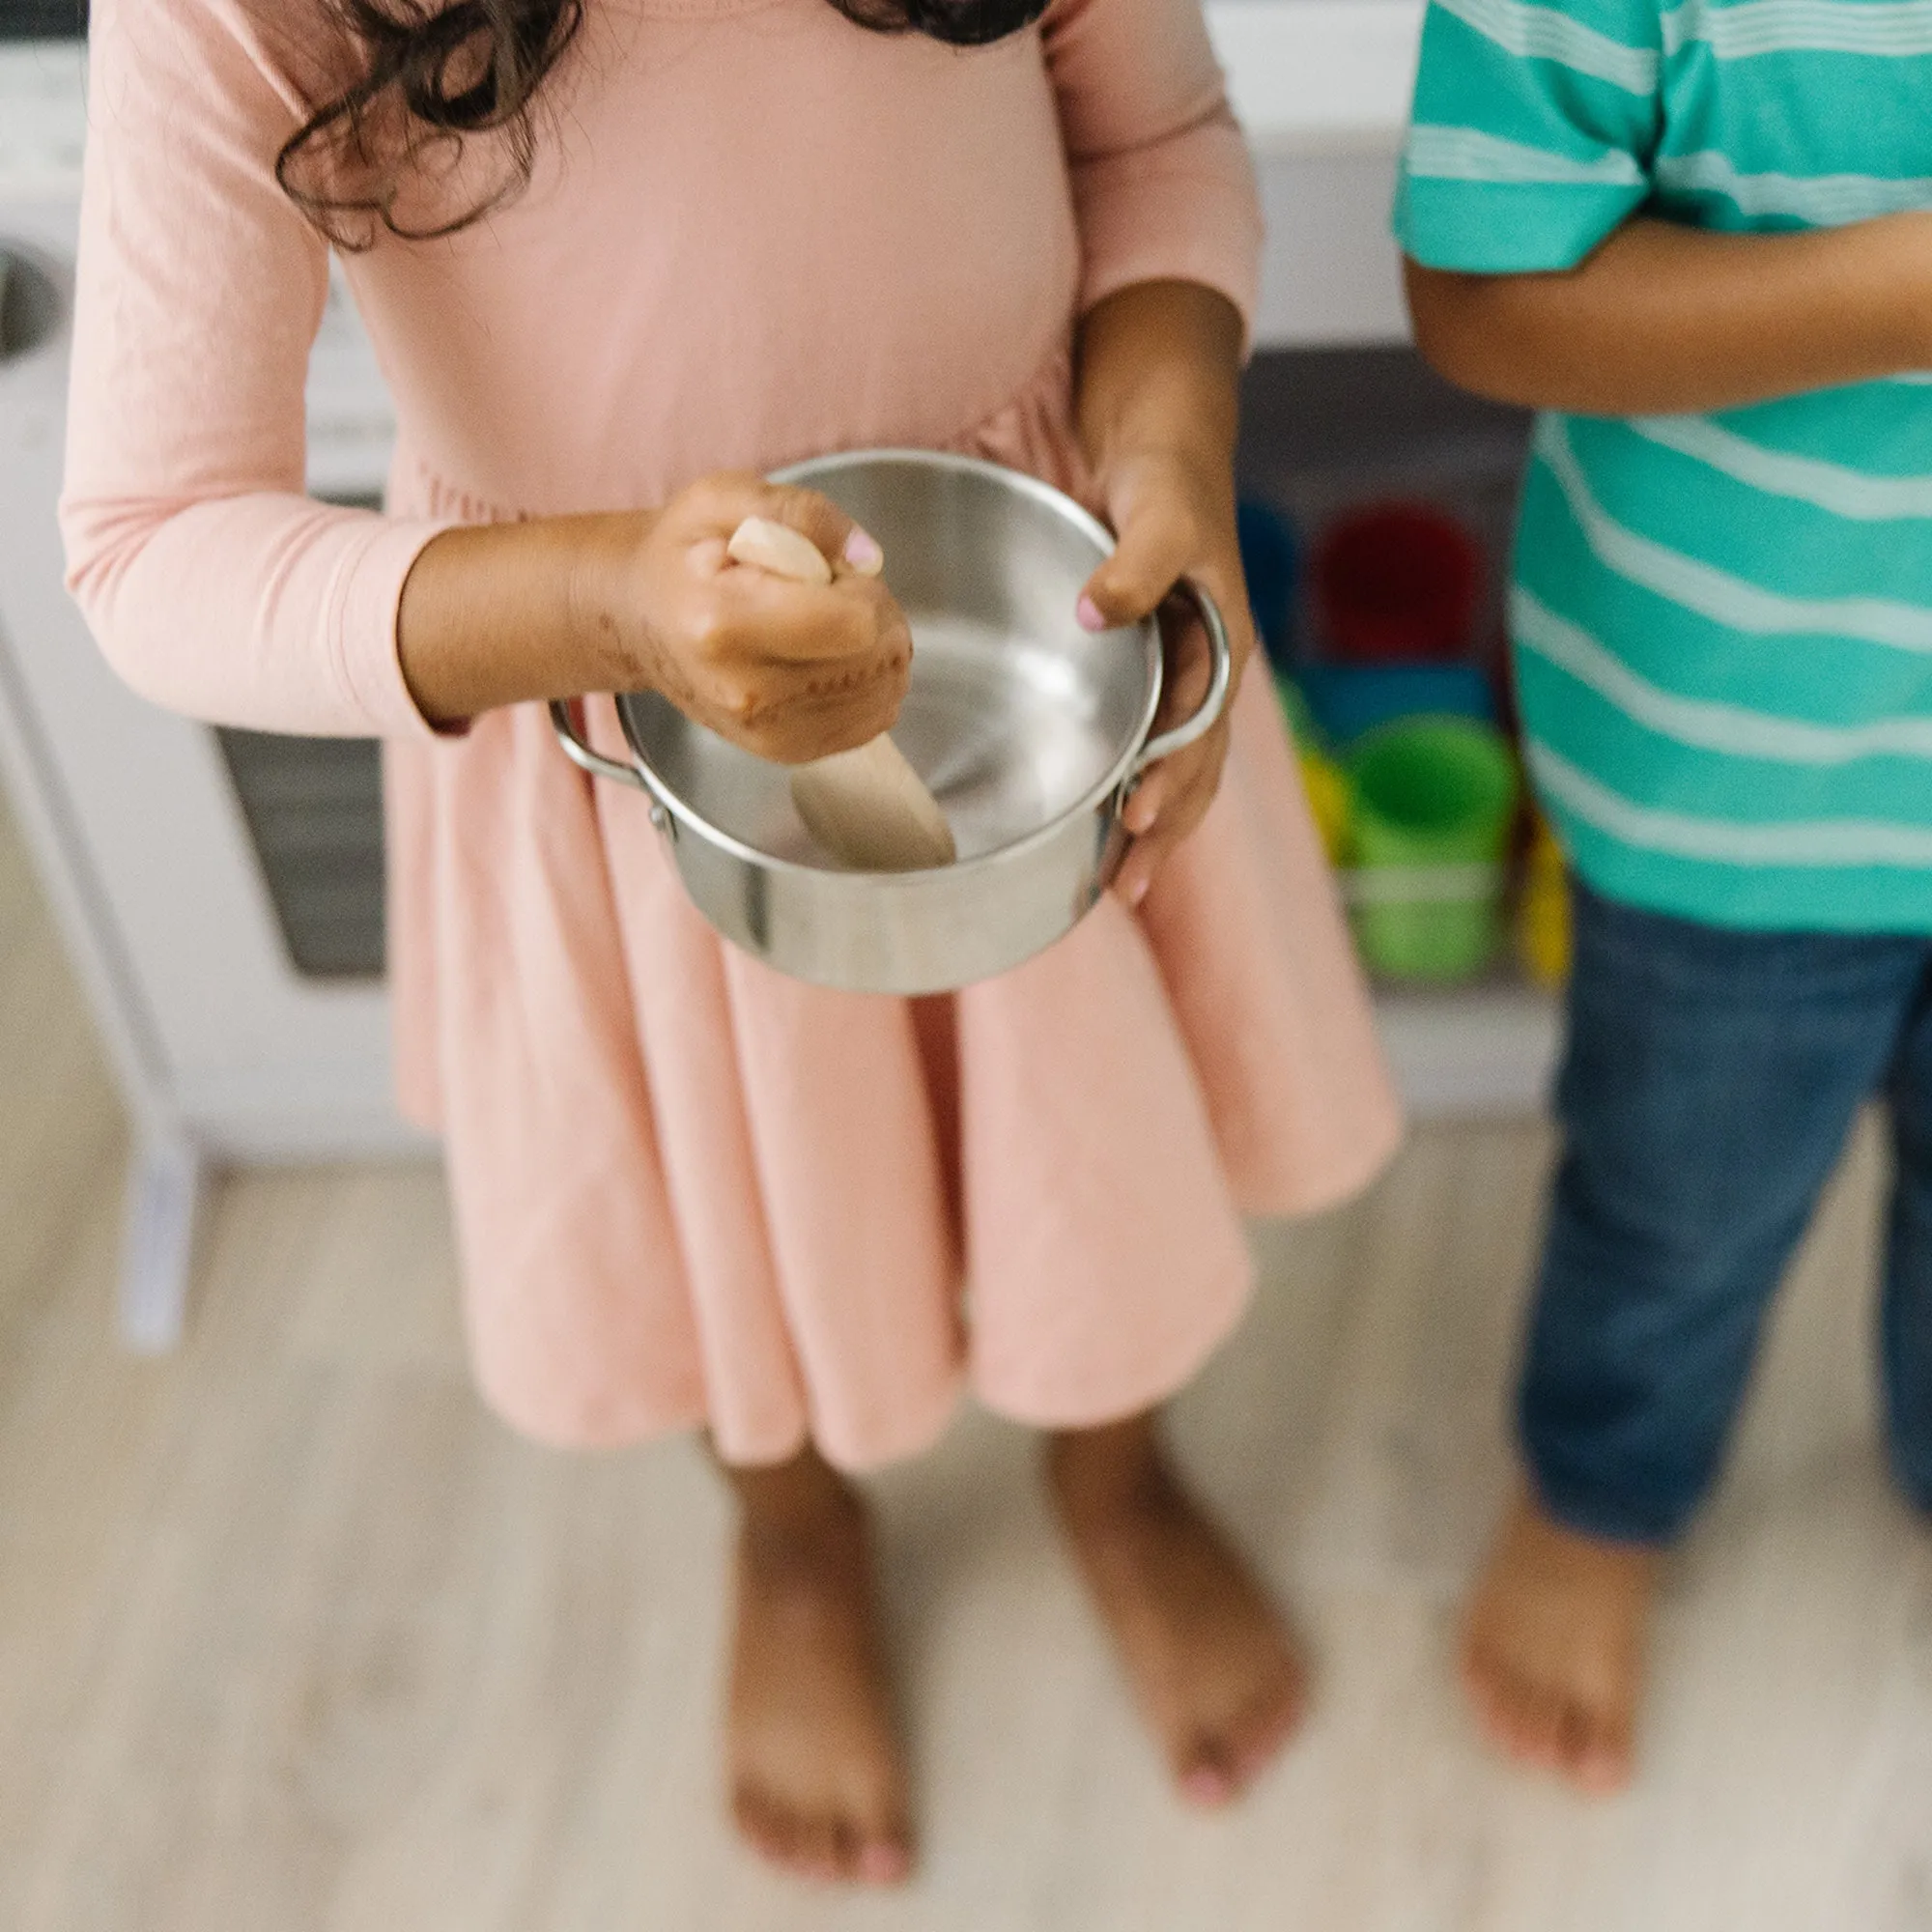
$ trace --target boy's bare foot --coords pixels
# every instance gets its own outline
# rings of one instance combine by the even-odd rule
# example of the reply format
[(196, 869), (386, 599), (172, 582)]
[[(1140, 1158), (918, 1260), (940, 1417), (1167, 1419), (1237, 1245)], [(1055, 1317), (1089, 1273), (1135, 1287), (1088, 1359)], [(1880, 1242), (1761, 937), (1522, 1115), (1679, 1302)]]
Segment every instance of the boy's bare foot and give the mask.
[(745, 1508), (736, 1555), (736, 1615), (730, 1684), (727, 1743), (733, 1816), (746, 1840), (777, 1865), (812, 1879), (892, 1885), (905, 1881), (913, 1867), (906, 1771), (893, 1715), (889, 1676), (877, 1632), (868, 1527), (864, 1503), (828, 1466), (809, 1452), (781, 1469), (729, 1471)]
[(1179, 1485), (1160, 1455), (1151, 1415), (1105, 1428), (1054, 1436), (1047, 1467), (1064, 1525), (1138, 1700), (1161, 1743), (1182, 1795), (1203, 1805), (1225, 1804), (1248, 1787), (1283, 1748), (1303, 1715), (1304, 1670), (1282, 1618), (1245, 1563)]
[(1499, 1532), (1468, 1613), (1462, 1657), (1463, 1675), (1480, 1724), (1493, 1745), (1514, 1758), (1554, 1773), (1592, 1794), (1609, 1794), (1627, 1785), (1634, 1772), (1634, 1733), (1643, 1676), (1645, 1641), (1660, 1558), (1653, 1548), (1585, 1536), (1551, 1521), (1527, 1495), (1520, 1495)]

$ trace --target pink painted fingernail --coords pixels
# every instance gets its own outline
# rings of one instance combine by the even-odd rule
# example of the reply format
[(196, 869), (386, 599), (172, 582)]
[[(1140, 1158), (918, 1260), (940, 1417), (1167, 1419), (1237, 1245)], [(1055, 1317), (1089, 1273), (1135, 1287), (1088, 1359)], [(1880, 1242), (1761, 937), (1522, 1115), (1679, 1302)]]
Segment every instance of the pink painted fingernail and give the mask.
[(875, 576), (882, 570), (884, 561), (883, 551), (877, 541), (865, 529), (855, 526), (848, 535), (843, 547), (843, 558), (854, 569), (864, 575)]
[(1076, 617), (1083, 629), (1094, 633), (1102, 632), (1110, 628), (1108, 621), (1089, 594), (1083, 593), (1076, 604)]
[(1208, 1767), (1197, 1767), (1186, 1774), (1181, 1782), (1184, 1797), (1199, 1805), (1216, 1806), (1227, 1803), (1234, 1795), (1234, 1783), (1223, 1772)]
[(1151, 886), (1151, 880), (1144, 878), (1135, 882), (1129, 894), (1129, 904), (1135, 908), (1140, 907), (1148, 895)]

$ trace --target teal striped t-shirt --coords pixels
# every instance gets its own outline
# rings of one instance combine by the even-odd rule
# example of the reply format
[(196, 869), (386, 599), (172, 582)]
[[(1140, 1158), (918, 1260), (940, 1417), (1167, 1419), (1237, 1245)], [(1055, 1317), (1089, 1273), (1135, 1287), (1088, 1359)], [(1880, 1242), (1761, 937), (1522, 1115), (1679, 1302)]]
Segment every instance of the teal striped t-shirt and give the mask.
[[(1546, 413), (1536, 427), (1519, 530), (1511, 619), (1528, 758), (1539, 792), (1582, 876), (1612, 897), (1713, 923), (1764, 928), (1932, 931), (1932, 377), (1908, 376), (1704, 415), (1612, 420)], [(1399, 242), (1422, 265), (1481, 273), (1568, 269), (1638, 210), (1717, 231), (1768, 232), (1833, 226), (1932, 204), (1932, 0), (1689, 0), (1664, 12), (1650, 0), (1433, 0), (1395, 213)]]

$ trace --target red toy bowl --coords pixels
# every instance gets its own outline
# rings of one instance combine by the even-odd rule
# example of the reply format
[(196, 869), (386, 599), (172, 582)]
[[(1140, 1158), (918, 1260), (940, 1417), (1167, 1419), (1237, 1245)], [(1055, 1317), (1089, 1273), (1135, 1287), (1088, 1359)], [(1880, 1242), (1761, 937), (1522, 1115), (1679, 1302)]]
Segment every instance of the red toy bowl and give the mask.
[(1403, 501), (1367, 505), (1339, 517), (1324, 532), (1314, 557), (1312, 585), (1317, 618), (1324, 639), (1341, 659), (1373, 662), (1454, 659), (1466, 655), (1472, 639), (1482, 591), (1483, 554), (1477, 540), (1453, 516), (1426, 504)]

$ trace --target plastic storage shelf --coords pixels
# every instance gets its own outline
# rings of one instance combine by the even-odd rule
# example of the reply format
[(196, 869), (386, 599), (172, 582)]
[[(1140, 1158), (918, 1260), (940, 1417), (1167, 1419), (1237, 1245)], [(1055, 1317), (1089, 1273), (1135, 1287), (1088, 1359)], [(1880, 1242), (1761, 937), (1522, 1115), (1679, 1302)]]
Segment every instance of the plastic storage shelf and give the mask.
[[(1470, 399), (1435, 378), (1409, 348), (1394, 345), (1326, 349), (1269, 349), (1257, 355), (1245, 381), (1240, 466), (1243, 494), (1269, 501), (1289, 517), (1305, 539), (1345, 507), (1388, 496), (1418, 499), (1449, 509), (1482, 539), (1489, 562), (1475, 632), (1495, 662), (1502, 650), (1502, 581), (1528, 429), (1527, 415)], [(1383, 985), (1376, 993), (1383, 1037), (1406, 1100), (1417, 1116), (1521, 1112), (1542, 1106), (1551, 1080), (1559, 1036), (1557, 1001), (1520, 976), (1507, 958), (1488, 977), (1465, 986)], [(1305, 598), (1298, 622), (1310, 623)]]

